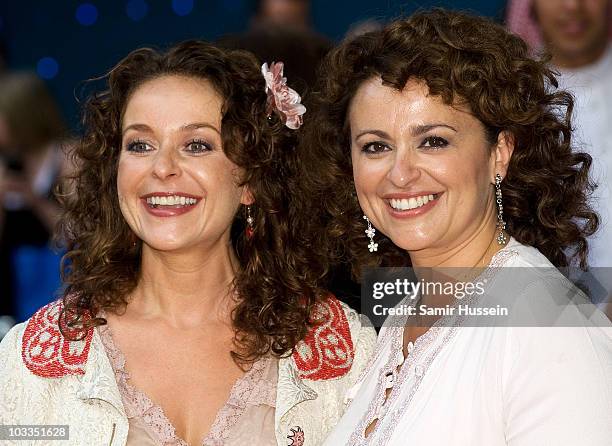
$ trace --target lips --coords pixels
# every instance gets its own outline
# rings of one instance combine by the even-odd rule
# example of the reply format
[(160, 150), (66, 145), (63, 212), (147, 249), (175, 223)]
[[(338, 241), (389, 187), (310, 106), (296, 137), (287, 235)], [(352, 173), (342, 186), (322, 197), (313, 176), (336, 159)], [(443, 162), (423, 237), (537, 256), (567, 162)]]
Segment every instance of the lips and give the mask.
[(154, 192), (140, 197), (140, 199), (147, 211), (151, 214), (158, 217), (169, 217), (181, 215), (194, 209), (202, 199), (202, 197), (180, 192)]
[(438, 200), (442, 193), (425, 191), (412, 194), (390, 194), (384, 197), (388, 209), (392, 216), (400, 218), (406, 218), (413, 217), (424, 214), (434, 207), (438, 202)]
[(559, 24), (559, 28), (565, 35), (573, 37), (579, 36), (585, 32), (588, 26), (586, 22), (579, 20), (570, 20), (572, 21), (567, 21)]

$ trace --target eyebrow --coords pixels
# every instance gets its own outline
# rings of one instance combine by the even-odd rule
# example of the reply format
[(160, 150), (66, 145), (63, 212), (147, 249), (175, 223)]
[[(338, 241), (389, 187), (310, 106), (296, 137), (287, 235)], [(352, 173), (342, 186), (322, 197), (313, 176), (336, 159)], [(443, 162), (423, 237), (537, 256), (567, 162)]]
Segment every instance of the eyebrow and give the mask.
[(213, 130), (221, 136), (221, 132), (216, 127), (211, 124), (207, 123), (192, 123), (181, 127), (181, 130), (195, 130), (201, 128), (209, 128)]
[[(433, 123), (431, 124), (419, 125), (410, 127), (410, 132), (412, 136), (418, 136), (428, 132), (434, 128), (443, 127), (458, 132), (455, 128), (449, 125), (441, 123)], [(366, 130), (359, 133), (355, 138), (356, 139), (368, 134), (374, 135), (384, 139), (391, 139), (391, 137), (385, 132), (381, 130)]]
[[(216, 127), (210, 124), (206, 123), (192, 123), (183, 126), (179, 129), (182, 131), (187, 131), (196, 130), (202, 128), (209, 128), (213, 130), (221, 136), (221, 133)], [(137, 124), (132, 124), (128, 126), (122, 130), (123, 134), (129, 130), (134, 130), (149, 133), (153, 133), (153, 130), (147, 124), (135, 123)]]

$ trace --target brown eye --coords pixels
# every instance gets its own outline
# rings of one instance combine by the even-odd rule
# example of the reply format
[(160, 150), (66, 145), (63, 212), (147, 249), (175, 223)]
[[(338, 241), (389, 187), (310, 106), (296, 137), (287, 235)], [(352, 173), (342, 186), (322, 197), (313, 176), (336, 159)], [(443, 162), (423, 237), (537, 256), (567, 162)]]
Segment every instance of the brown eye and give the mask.
[(385, 151), (389, 150), (389, 147), (385, 144), (381, 142), (373, 142), (367, 144), (363, 146), (362, 150), (364, 153), (368, 153), (372, 154), (385, 152)]
[(442, 148), (447, 146), (449, 142), (445, 139), (441, 137), (435, 136), (429, 136), (422, 141), (421, 146), (422, 147), (436, 149)]

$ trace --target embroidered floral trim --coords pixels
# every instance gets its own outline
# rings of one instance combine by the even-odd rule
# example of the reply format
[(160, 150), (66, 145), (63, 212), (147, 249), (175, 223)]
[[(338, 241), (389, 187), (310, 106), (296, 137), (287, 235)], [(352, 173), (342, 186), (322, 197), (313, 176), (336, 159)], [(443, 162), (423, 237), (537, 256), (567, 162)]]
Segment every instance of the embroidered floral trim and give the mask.
[[(381, 329), (377, 340), (373, 355), (366, 365), (362, 370), (354, 384), (347, 392), (346, 404), (348, 404), (354, 399), (367, 376), (369, 376), (386, 349), (386, 344), (392, 341), (393, 337), (388, 332), (394, 328), (406, 325), (405, 317), (401, 316), (389, 316), (388, 320), (389, 323), (386, 322)], [(395, 319), (400, 317), (404, 317), (404, 322), (398, 321)]]
[(31, 317), (26, 326), (22, 340), (22, 359), (27, 368), (35, 375), (47, 378), (57, 378), (68, 375), (81, 375), (85, 374), (85, 368), (93, 335), (93, 330), (89, 330), (85, 333), (81, 333), (77, 330), (66, 326), (61, 327), (66, 332), (72, 331), (75, 335), (85, 335), (82, 340), (72, 341), (65, 339), (60, 330), (60, 318), (63, 308), (63, 300), (57, 300), (41, 308)]
[[(276, 400), (276, 383), (266, 380), (265, 373), (268, 367), (273, 366), (274, 358), (264, 357), (253, 364), (252, 368), (242, 377), (237, 380), (230, 391), (230, 395), (223, 407), (219, 410), (208, 434), (202, 441), (202, 446), (215, 446), (224, 444), (233, 427), (249, 406), (258, 405), (267, 405), (275, 408)], [(99, 327), (99, 333), (107, 354), (112, 365), (128, 418), (140, 417), (151, 430), (152, 434), (165, 446), (189, 446), (186, 442), (178, 436), (174, 427), (164, 413), (162, 408), (156, 404), (141, 390), (131, 385), (129, 381), (130, 377), (125, 367), (125, 357), (113, 340), (110, 328), (106, 325)]]
[(291, 443), (287, 446), (303, 446), (305, 441), (305, 437), (304, 432), (299, 425), (294, 428), (290, 428), (291, 433), (292, 434), (286, 437), (291, 440)]
[(313, 310), (312, 319), (319, 322), (312, 328), (303, 341), (299, 342), (294, 351), (293, 357), (299, 371), (299, 378), (313, 380), (326, 380), (341, 377), (348, 373), (351, 369), (355, 353), (350, 331), (348, 320), (340, 302), (333, 296), (319, 303)]
[[(390, 399), (394, 393), (392, 388), (391, 394), (387, 396), (386, 391), (386, 378), (390, 373), (395, 377), (397, 373), (397, 357), (394, 353), (402, 350), (402, 343), (403, 327), (408, 316), (399, 316), (394, 322), (398, 323), (398, 326), (395, 325), (388, 327), (384, 334), (385, 338), (382, 338), (386, 345), (390, 339), (391, 345), (390, 353), (385, 364), (381, 369), (377, 380), (375, 392), (376, 397), (371, 400), (367, 410), (353, 432), (348, 443), (354, 445), (368, 444), (381, 422), (386, 410), (382, 410), (390, 406), (389, 402), (384, 403), (386, 399)], [(378, 419), (374, 430), (365, 438), (365, 429), (376, 419)], [(400, 321), (397, 319), (402, 319), (404, 323), (399, 325)], [(405, 369), (405, 365), (400, 370)], [(397, 383), (396, 387), (399, 387), (399, 383)]]

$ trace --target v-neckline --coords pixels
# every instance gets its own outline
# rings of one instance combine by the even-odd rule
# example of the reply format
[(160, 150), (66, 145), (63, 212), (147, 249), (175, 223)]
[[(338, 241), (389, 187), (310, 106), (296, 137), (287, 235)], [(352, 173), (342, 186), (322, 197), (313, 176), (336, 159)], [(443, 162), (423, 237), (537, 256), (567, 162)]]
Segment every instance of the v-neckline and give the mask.
[[(154, 439), (164, 445), (172, 444), (178, 446), (205, 446), (218, 443), (220, 439), (217, 433), (222, 432), (227, 420), (234, 418), (246, 409), (248, 396), (253, 392), (256, 383), (262, 380), (272, 358), (264, 357), (257, 360), (247, 372), (236, 380), (232, 386), (227, 399), (217, 413), (207, 433), (197, 445), (191, 445), (178, 435), (174, 426), (165, 413), (162, 407), (151, 399), (144, 391), (130, 383), (130, 375), (126, 368), (126, 358), (114, 341), (111, 328), (107, 324), (97, 328), (112, 366), (123, 399), (128, 398), (134, 401), (129, 406), (137, 410), (131, 411), (132, 417), (139, 416), (157, 438)], [(276, 397), (275, 388), (261, 398), (274, 408)]]

